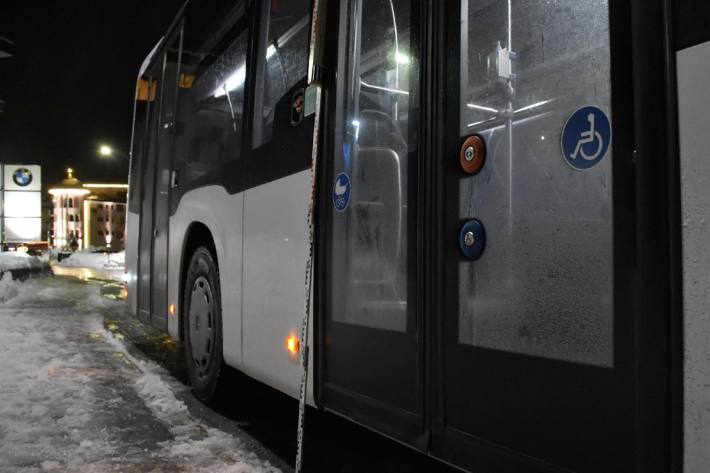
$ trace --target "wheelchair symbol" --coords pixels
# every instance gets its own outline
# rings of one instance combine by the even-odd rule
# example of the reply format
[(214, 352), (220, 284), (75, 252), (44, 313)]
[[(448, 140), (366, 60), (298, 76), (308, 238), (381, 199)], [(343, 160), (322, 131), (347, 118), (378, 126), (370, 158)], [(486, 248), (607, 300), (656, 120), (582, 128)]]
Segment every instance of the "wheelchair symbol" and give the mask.
[(608, 118), (600, 108), (588, 106), (577, 110), (568, 120), (562, 134), (562, 150), (565, 160), (569, 165), (578, 170), (588, 169), (600, 162), (606, 153), (610, 144), (611, 130)]
[[(601, 152), (604, 143), (602, 137), (595, 129), (595, 117), (593, 113), (588, 114), (590, 129), (581, 133), (581, 137), (578, 142), (574, 152), (570, 157), (571, 159), (575, 160), (580, 153), (583, 159), (591, 161), (596, 159)], [(597, 142), (596, 152), (590, 156), (585, 153), (584, 146), (589, 143), (593, 143)]]

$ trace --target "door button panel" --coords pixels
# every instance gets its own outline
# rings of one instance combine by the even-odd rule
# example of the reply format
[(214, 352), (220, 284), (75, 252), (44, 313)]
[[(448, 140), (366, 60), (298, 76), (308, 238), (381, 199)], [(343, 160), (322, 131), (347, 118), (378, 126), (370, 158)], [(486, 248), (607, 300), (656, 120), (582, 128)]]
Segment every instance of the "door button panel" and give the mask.
[(477, 219), (473, 219), (468, 221), (462, 226), (459, 237), (459, 243), (461, 251), (465, 257), (470, 260), (474, 261), (480, 258), (485, 248), (486, 240), (486, 235), (484, 225)]
[(475, 174), (479, 172), (485, 163), (486, 157), (486, 145), (484, 139), (479, 135), (475, 134), (468, 137), (463, 144), (460, 153), (460, 163), (463, 171), (469, 174)]

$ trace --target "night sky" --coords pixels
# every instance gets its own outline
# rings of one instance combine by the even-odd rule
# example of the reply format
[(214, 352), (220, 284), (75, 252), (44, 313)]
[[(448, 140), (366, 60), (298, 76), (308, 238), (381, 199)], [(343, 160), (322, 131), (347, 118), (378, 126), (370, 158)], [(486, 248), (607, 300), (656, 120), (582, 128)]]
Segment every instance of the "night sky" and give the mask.
[(100, 144), (106, 143), (127, 154), (129, 147), (135, 82), (139, 66), (171, 22), (184, 0), (52, 1), (0, 0), (0, 35), (15, 42), (15, 57), (0, 60), (0, 99), (7, 101), (5, 112), (0, 114), (0, 162), (43, 165), (43, 183), (45, 187), (63, 179), (65, 167), (72, 166), (78, 178), (84, 181), (126, 182), (128, 161), (117, 155), (111, 160), (99, 159), (96, 150)]

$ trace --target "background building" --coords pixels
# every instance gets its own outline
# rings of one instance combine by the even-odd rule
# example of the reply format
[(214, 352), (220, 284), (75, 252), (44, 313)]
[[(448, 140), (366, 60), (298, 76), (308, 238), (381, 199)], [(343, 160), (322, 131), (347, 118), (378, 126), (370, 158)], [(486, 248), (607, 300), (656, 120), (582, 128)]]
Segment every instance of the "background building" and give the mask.
[(37, 165), (13, 164), (0, 164), (0, 232), (3, 249), (23, 244), (36, 247), (46, 246), (46, 241), (42, 241), (42, 221), (41, 198), (42, 190), (41, 167)]
[(73, 174), (73, 169), (67, 169), (67, 178), (48, 190), (53, 198), (53, 205), (51, 229), (51, 243), (53, 247), (74, 250), (89, 248), (106, 248), (116, 252), (124, 249), (127, 184), (81, 183)]

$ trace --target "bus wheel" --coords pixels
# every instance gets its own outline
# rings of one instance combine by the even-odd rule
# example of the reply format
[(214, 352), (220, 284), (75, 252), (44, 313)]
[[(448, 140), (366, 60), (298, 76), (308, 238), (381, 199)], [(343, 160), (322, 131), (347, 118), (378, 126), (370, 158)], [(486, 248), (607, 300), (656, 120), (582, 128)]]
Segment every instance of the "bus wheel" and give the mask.
[(198, 247), (193, 254), (189, 264), (184, 286), (184, 333), (186, 365), (192, 385), (194, 395), (200, 400), (207, 403), (214, 399), (219, 387), (220, 377), (223, 370), (222, 335), (222, 318), (219, 273), (212, 254), (206, 247)]

